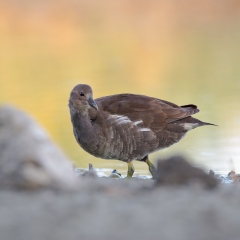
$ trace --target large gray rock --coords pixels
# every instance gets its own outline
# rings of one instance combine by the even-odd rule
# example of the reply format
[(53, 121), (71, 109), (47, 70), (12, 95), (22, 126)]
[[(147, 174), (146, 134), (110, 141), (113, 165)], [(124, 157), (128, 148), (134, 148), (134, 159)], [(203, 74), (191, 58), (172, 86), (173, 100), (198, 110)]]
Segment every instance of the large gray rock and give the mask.
[(0, 106), (0, 186), (8, 187), (27, 188), (33, 189), (43, 187), (71, 188), (75, 186), (77, 179), (75, 178), (71, 163), (55, 144), (51, 140), (46, 132), (31, 118), (20, 110), (8, 105)]

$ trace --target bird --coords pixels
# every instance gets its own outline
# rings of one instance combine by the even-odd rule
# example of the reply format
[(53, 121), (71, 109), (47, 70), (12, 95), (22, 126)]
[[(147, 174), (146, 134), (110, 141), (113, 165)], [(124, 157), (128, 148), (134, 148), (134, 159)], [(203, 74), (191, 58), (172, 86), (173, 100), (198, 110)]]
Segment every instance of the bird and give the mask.
[(153, 97), (127, 93), (111, 95), (98, 98), (94, 100), (92, 88), (86, 84), (78, 84), (71, 91), (68, 105), (75, 138), (78, 144), (88, 153), (98, 158), (119, 160), (128, 163), (127, 178), (131, 178), (135, 171), (133, 163), (134, 160), (141, 161), (146, 163), (153, 178), (157, 178), (157, 172), (155, 166), (149, 159), (148, 155), (156, 151), (169, 147), (178, 142), (185, 136), (188, 131), (201, 126), (210, 125), (217, 126), (214, 124), (203, 122), (191, 116), (199, 112), (197, 105), (191, 104), (180, 106), (170, 102)]

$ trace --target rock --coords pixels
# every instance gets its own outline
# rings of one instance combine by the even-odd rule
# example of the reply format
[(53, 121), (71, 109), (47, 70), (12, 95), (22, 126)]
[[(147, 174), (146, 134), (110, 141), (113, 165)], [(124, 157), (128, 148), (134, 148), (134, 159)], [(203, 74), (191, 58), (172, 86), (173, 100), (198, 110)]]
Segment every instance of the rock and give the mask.
[(46, 132), (31, 118), (28, 115), (12, 106), (6, 105), (0, 107), (0, 187), (7, 187), (33, 189), (44, 187), (69, 188), (77, 186), (77, 179), (75, 178), (71, 163), (55, 144), (51, 140)]
[(233, 181), (235, 183), (240, 181), (240, 174), (236, 174), (236, 172), (232, 170), (232, 171), (229, 172), (227, 178), (228, 176), (228, 179)]
[(180, 156), (176, 156), (172, 157), (168, 158), (170, 159), (163, 160), (159, 160), (157, 166), (157, 175), (158, 173), (157, 185), (174, 185), (172, 186), (181, 185), (185, 185), (193, 183), (199, 183), (204, 187), (210, 189), (214, 188), (219, 184), (218, 180), (213, 177), (213, 176), (206, 173), (201, 169), (196, 167), (194, 167), (182, 157)]
[(210, 170), (209, 173), (210, 176), (214, 177), (215, 176), (215, 172), (212, 170)]
[(122, 175), (120, 173), (119, 174), (115, 168), (110, 175), (109, 178), (122, 178)]

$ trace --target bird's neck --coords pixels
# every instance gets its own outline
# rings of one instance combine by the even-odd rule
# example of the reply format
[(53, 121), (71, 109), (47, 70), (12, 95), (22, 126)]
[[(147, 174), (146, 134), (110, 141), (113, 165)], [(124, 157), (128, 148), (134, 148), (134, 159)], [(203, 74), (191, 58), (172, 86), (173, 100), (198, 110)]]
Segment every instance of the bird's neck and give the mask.
[(87, 111), (83, 111), (85, 112), (72, 114), (71, 119), (73, 125), (74, 131), (76, 131), (81, 138), (82, 139), (78, 139), (79, 142), (79, 140), (84, 141), (84, 139), (88, 138), (88, 140), (94, 138), (93, 125), (92, 127), (91, 121), (90, 119)]

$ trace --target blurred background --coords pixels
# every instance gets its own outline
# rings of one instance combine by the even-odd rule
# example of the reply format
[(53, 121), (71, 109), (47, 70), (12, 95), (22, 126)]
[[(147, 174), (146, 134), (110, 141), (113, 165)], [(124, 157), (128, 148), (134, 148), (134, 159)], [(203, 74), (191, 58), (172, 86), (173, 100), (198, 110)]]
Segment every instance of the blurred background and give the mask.
[[(204, 121), (218, 124), (219, 127), (204, 127), (193, 130), (182, 141), (168, 149), (150, 155), (151, 160), (179, 153), (190, 157), (195, 165), (215, 170), (230, 170), (232, 161), (236, 170), (240, 172), (240, 0), (204, 0), (200, 1), (184, 0), (104, 0), (100, 1), (92, 0), (0, 0), (0, 104), (9, 103), (16, 105), (33, 116), (49, 133), (54, 140), (75, 163), (77, 167), (87, 167), (90, 162), (96, 167), (105, 168), (115, 168), (126, 174), (127, 165), (121, 162), (98, 159), (84, 152), (77, 144), (74, 138), (67, 105), (70, 91), (77, 83), (85, 83), (92, 86), (95, 98), (118, 93), (132, 93), (148, 95), (173, 102), (179, 105), (197, 104), (201, 111), (196, 117)], [(147, 164), (135, 162), (135, 169), (142, 174), (148, 174)]]

